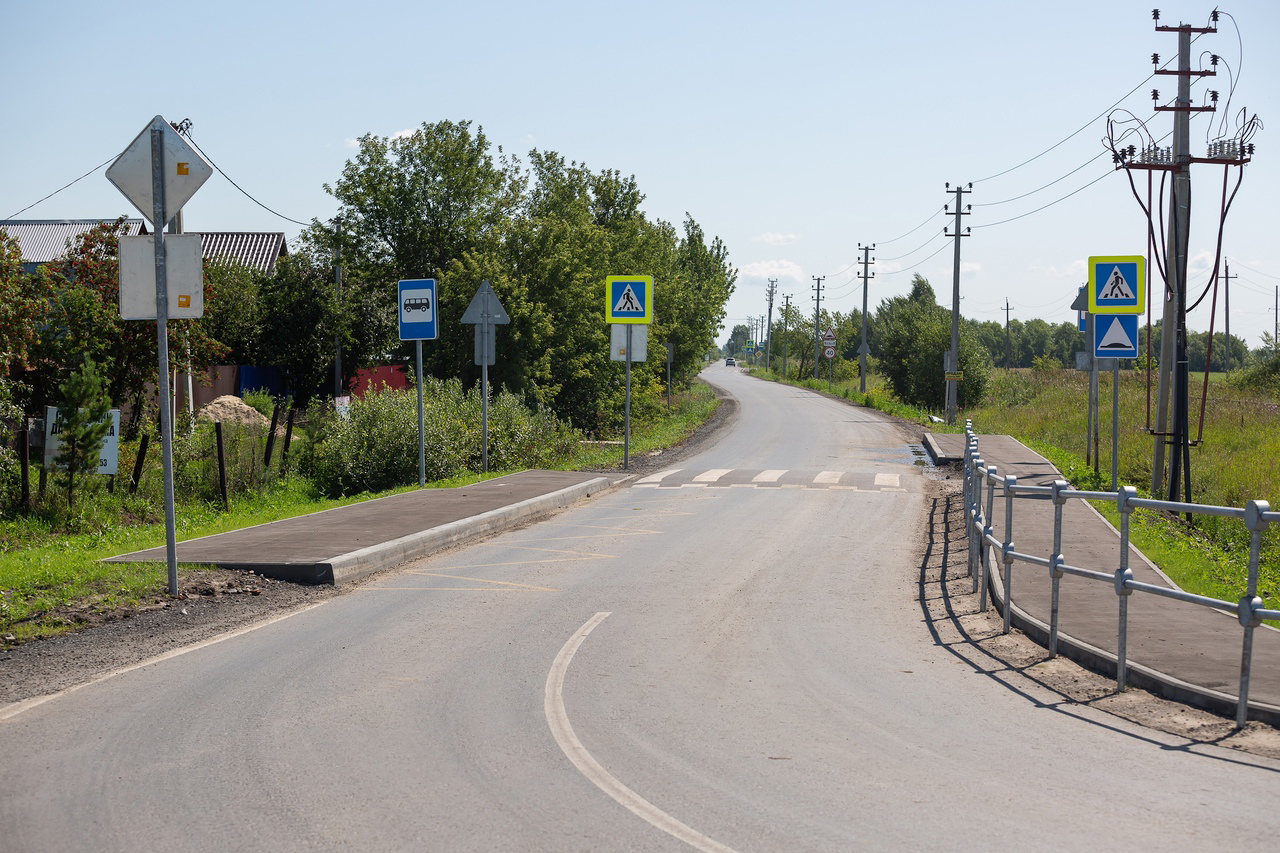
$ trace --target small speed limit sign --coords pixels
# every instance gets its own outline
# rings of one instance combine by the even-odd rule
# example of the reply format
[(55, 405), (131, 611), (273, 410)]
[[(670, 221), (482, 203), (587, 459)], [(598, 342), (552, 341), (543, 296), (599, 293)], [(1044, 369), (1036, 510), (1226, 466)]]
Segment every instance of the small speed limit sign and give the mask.
[(833, 359), (835, 356), (835, 348), (829, 346), (824, 348), (824, 354), (825, 358), (829, 359)]

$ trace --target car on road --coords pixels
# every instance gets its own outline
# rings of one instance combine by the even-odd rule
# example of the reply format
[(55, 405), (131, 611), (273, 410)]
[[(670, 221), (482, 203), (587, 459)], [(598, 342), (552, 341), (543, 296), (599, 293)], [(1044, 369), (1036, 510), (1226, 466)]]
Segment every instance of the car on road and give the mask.
[(736, 366), (736, 361), (734, 357), (727, 357), (725, 361), (726, 366)]

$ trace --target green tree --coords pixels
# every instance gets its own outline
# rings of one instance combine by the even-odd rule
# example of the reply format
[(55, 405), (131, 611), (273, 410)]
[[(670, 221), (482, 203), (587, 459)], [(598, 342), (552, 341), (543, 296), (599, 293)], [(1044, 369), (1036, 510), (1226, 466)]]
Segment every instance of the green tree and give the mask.
[(80, 367), (70, 374), (61, 386), (61, 400), (57, 407), (57, 425), (60, 445), (53, 462), (66, 473), (68, 508), (74, 508), (74, 493), (77, 476), (97, 470), (104, 442), (112, 425), (109, 414), (111, 408), (106, 381), (91, 358), (85, 358)]
[(308, 255), (296, 253), (279, 259), (272, 275), (261, 275), (258, 284), (261, 332), (256, 351), (260, 360), (280, 370), (296, 406), (305, 409), (330, 372), (334, 350), (336, 304), (333, 284), (325, 267), (317, 265)]

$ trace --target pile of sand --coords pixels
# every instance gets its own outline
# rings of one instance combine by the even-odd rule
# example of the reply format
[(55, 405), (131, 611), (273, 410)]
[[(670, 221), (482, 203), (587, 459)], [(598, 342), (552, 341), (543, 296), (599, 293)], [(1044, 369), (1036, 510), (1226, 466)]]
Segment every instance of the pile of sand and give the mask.
[(224, 395), (215, 399), (198, 411), (197, 418), (201, 420), (267, 427), (270, 423), (270, 419), (262, 414), (235, 395)]

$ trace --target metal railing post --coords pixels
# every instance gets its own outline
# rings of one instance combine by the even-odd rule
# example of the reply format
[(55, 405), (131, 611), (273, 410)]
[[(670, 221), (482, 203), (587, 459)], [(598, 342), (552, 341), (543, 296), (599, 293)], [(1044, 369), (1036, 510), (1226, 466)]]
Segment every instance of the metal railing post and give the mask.
[(970, 490), (967, 496), (969, 503), (967, 509), (968, 526), (967, 530), (970, 549), (969, 573), (971, 578), (976, 578), (980, 557), (982, 543), (981, 538), (981, 524), (982, 520), (981, 505), (981, 482), (980, 473), (982, 469), (983, 461), (979, 456), (975, 446), (971, 467), (971, 475)]
[(1117, 491), (1117, 506), (1121, 516), (1121, 542), (1120, 563), (1115, 575), (1115, 589), (1119, 601), (1117, 664), (1117, 692), (1123, 692), (1127, 685), (1127, 631), (1128, 601), (1132, 591), (1126, 584), (1133, 579), (1133, 572), (1128, 568), (1130, 533), (1130, 522), (1133, 509), (1128, 503), (1136, 496), (1136, 489), (1131, 486), (1124, 486)]
[(979, 606), (980, 612), (986, 612), (988, 605), (987, 599), (990, 577), (990, 544), (987, 538), (993, 536), (994, 529), (992, 523), (994, 504), (995, 481), (998, 475), (997, 466), (990, 466), (986, 469), (987, 475), (987, 493), (986, 512), (984, 518), (985, 522), (983, 530), (984, 543), (982, 555), (982, 574), (980, 582), (975, 577), (975, 585), (980, 588), (974, 591), (980, 592)]
[(1012, 592), (1011, 587), (1014, 544), (1012, 540), (1013, 508), (1014, 494), (1013, 490), (1017, 481), (1016, 475), (1007, 475), (1004, 480), (1006, 510), (1005, 515), (1005, 532), (1002, 550), (1004, 591), (1006, 596), (1003, 617), (1003, 626), (1002, 633), (1007, 635), (1011, 627)]
[(1261, 537), (1268, 523), (1262, 516), (1271, 509), (1267, 501), (1249, 501), (1245, 508), (1245, 522), (1250, 532), (1250, 550), (1247, 591), (1238, 604), (1238, 617), (1243, 629), (1243, 636), (1239, 694), (1237, 706), (1236, 728), (1243, 728), (1247, 720), (1253, 645), (1253, 632), (1262, 622), (1256, 612), (1264, 606), (1261, 598), (1257, 596), (1257, 585)]
[(1051, 596), (1050, 632), (1048, 647), (1048, 655), (1050, 659), (1057, 657), (1059, 621), (1060, 586), (1063, 573), (1060, 567), (1065, 562), (1062, 553), (1063, 512), (1066, 499), (1062, 492), (1070, 487), (1066, 480), (1055, 480), (1051, 486), (1051, 497), (1054, 504), (1054, 519), (1053, 552), (1050, 558)]

